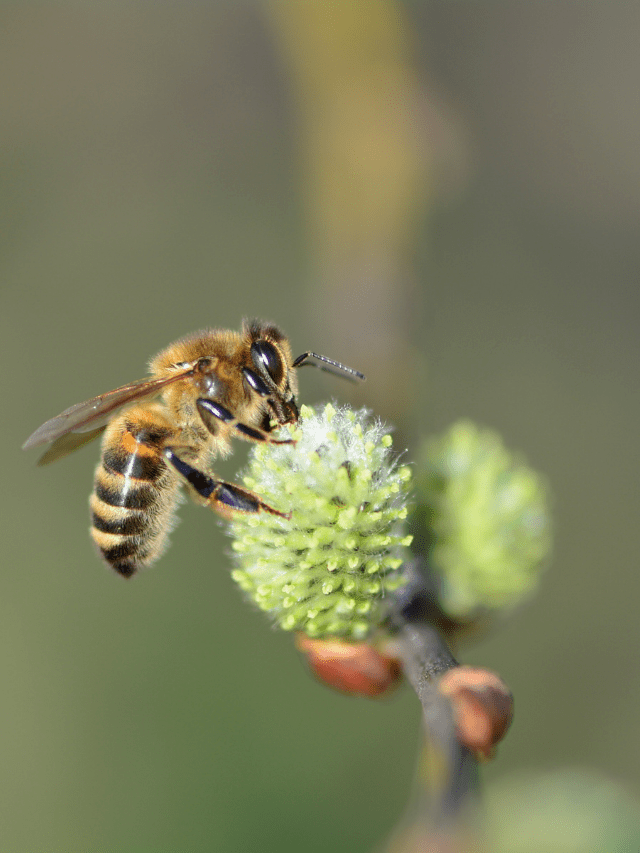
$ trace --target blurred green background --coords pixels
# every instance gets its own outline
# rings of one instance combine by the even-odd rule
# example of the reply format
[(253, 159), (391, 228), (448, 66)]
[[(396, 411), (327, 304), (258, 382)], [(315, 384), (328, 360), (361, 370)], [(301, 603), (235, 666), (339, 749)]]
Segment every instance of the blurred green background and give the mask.
[[(243, 602), (229, 575), (228, 544), (213, 515), (186, 504), (169, 551), (155, 568), (126, 583), (102, 566), (89, 542), (87, 505), (98, 449), (95, 445), (43, 470), (18, 447), (38, 424), (74, 403), (146, 374), (146, 360), (170, 341), (204, 325), (237, 328), (243, 315), (274, 319), (290, 334), (295, 354), (313, 348), (365, 371), (369, 381), (357, 389), (314, 371), (301, 373), (301, 400), (338, 399), (369, 407), (393, 421), (409, 460), (417, 438), (464, 415), (495, 428), (552, 482), (556, 507), (556, 557), (536, 600), (461, 657), (499, 671), (516, 694), (516, 722), (485, 778), (504, 782), (514, 770), (586, 767), (637, 791), (640, 742), (638, 521), (640, 126), (638, 103), (640, 7), (628, 3), (388, 2), (5, 4), (0, 8), (1, 310), (4, 475), (0, 677), (0, 850), (18, 851), (369, 851), (390, 831), (408, 798), (419, 736), (419, 709), (410, 689), (380, 703), (342, 698), (312, 682), (290, 642)], [(232, 477), (247, 454), (242, 446), (218, 471)]]

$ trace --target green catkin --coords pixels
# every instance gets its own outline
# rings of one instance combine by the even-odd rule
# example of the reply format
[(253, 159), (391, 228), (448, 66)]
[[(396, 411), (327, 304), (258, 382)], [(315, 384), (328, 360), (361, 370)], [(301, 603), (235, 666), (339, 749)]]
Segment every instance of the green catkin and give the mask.
[(390, 592), (399, 588), (405, 580), (399, 570), (411, 539), (404, 527), (411, 476), (409, 466), (398, 466), (387, 429), (365, 410), (335, 409), (330, 403), (318, 414), (308, 407), (302, 407), (298, 426), (292, 431), (296, 446), (265, 444), (254, 448), (243, 483), (276, 509), (292, 513), (289, 520), (265, 513), (236, 515), (229, 525), (237, 564), (232, 576), (242, 589), (285, 630), (305, 631), (311, 637), (337, 636), (352, 640), (363, 640), (384, 622)]
[(416, 503), (409, 525), (414, 535), (413, 550), (426, 558), (428, 565), (439, 581), (439, 603), (447, 614), (462, 621), (469, 621), (489, 613), (508, 610), (533, 591), (549, 556), (551, 544), (549, 498), (546, 482), (519, 457), (506, 449), (499, 435), (467, 421), (459, 421), (441, 436), (425, 440), (416, 467)]

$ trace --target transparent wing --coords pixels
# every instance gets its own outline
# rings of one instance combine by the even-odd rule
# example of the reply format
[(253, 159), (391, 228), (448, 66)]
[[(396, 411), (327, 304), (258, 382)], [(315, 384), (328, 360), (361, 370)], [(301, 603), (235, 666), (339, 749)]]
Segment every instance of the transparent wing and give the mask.
[[(23, 449), (28, 449), (51, 442), (56, 442), (69, 433), (96, 433), (85, 440), (88, 441), (97, 436), (99, 429), (103, 428), (117, 410), (132, 402), (154, 397), (167, 386), (187, 377), (193, 373), (193, 368), (188, 368), (166, 377), (139, 380), (71, 407), (42, 425), (24, 442)], [(67, 455), (86, 441), (69, 441), (70, 447), (60, 455)]]
[(104, 424), (91, 431), (79, 433), (66, 433), (55, 440), (38, 460), (37, 465), (42, 466), (58, 460), (71, 453), (100, 436), (106, 428), (106, 424)]

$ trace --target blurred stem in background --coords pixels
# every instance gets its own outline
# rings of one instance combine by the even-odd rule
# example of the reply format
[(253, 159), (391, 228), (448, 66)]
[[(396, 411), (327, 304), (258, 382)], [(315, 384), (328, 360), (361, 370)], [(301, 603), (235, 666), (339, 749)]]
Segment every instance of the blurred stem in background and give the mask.
[(274, 0), (267, 6), (282, 53), (289, 67), (297, 118), (301, 176), (308, 222), (310, 253), (314, 278), (307, 296), (307, 308), (328, 347), (338, 349), (345, 362), (351, 359), (377, 379), (367, 391), (379, 414), (397, 417), (398, 412), (406, 412), (414, 383), (411, 365), (416, 363), (406, 329), (413, 329), (419, 297), (412, 276), (410, 257), (416, 223), (425, 215), (431, 196), (429, 185), (431, 155), (425, 130), (425, 106), (412, 60), (410, 28), (402, 6), (388, 0), (345, 3), (333, 0), (319, 4)]
[[(312, 278), (306, 306), (328, 347), (376, 378), (367, 393), (378, 414), (396, 419), (412, 409), (409, 404), (420, 380), (415, 371), (420, 362), (410, 339), (419, 335), (420, 291), (414, 284), (411, 259), (416, 224), (426, 215), (432, 196), (430, 179), (433, 154), (427, 127), (439, 124), (430, 100), (423, 95), (413, 62), (410, 25), (400, 4), (386, 0), (347, 3), (331, 0), (321, 4), (274, 0), (267, 6), (280, 49), (289, 66), (297, 123), (301, 176), (308, 223)], [(429, 780), (420, 775), (421, 783), (429, 787)]]

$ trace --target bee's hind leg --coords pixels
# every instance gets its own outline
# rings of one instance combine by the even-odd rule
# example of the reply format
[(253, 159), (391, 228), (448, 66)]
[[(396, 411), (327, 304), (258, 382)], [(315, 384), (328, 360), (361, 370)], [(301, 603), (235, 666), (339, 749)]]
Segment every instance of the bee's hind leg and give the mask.
[(227, 519), (231, 518), (234, 512), (255, 513), (262, 511), (284, 518), (290, 518), (290, 513), (280, 512), (261, 500), (259, 496), (253, 492), (237, 485), (220, 480), (216, 480), (187, 463), (179, 457), (169, 448), (165, 448), (163, 452), (165, 458), (185, 479), (197, 493), (205, 499), (210, 507), (217, 513)]

